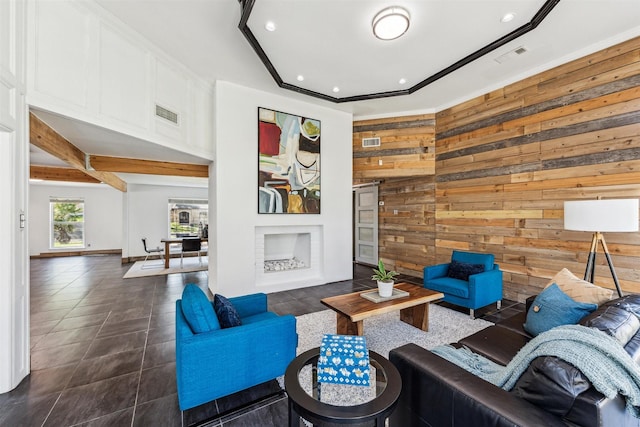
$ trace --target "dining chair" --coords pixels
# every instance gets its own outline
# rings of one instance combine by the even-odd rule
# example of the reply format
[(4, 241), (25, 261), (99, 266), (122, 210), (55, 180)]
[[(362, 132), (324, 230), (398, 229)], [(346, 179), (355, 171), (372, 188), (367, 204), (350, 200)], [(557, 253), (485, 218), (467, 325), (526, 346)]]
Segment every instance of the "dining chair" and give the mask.
[(202, 243), (201, 238), (183, 238), (182, 241), (181, 259), (180, 261), (181, 269), (183, 266), (183, 257), (185, 253), (190, 253), (197, 252), (200, 266), (202, 266), (202, 257), (201, 259)]
[(153, 265), (145, 268), (156, 268), (160, 266), (164, 266), (163, 254), (164, 250), (160, 247), (153, 248), (149, 249), (147, 246), (147, 241), (146, 237), (141, 238), (143, 244), (144, 250), (147, 254), (145, 258), (141, 267), (141, 269), (144, 269), (149, 256), (154, 255), (156, 254), (160, 256), (160, 260), (163, 262), (159, 266)]

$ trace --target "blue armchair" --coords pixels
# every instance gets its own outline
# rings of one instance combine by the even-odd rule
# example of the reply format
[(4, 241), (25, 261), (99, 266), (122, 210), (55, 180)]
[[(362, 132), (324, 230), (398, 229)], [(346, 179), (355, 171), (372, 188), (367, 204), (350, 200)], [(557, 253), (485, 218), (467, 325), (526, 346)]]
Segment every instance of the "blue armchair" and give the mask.
[(424, 287), (435, 291), (442, 292), (445, 296), (443, 300), (452, 304), (469, 308), (472, 320), (474, 317), (474, 310), (496, 302), (500, 310), (503, 288), (502, 273), (494, 262), (494, 255), (459, 251), (454, 250), (451, 257), (452, 263), (448, 263), (425, 267), (423, 279)]
[[(267, 310), (267, 295), (259, 293), (229, 299), (241, 319), (242, 325), (223, 329), (214, 327), (206, 332), (194, 333), (185, 315), (182, 299), (176, 301), (176, 369), (178, 398), (180, 410), (186, 410), (273, 379), (284, 374), (289, 363), (295, 358), (298, 340), (295, 317), (291, 315), (280, 316)], [(203, 308), (208, 310), (207, 304), (211, 304), (204, 295), (205, 303), (195, 309), (201, 313)]]

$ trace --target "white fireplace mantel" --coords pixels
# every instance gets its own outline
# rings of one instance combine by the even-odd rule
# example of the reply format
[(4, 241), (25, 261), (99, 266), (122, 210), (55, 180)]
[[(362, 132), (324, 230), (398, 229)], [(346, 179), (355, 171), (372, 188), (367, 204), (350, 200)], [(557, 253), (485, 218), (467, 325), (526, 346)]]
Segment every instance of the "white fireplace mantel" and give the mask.
[[(323, 225), (281, 225), (277, 226), (255, 226), (255, 278), (256, 290), (267, 293), (323, 284), (323, 262), (322, 258), (323, 248)], [(265, 250), (265, 236), (283, 234), (309, 234), (309, 254), (308, 267), (300, 269), (264, 272)]]

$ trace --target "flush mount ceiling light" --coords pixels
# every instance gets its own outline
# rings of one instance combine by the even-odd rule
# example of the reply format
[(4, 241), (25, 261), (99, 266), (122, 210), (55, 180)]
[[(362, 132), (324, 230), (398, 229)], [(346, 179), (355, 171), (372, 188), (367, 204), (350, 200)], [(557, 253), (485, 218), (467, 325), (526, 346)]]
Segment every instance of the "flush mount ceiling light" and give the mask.
[(372, 22), (373, 33), (378, 38), (382, 40), (393, 40), (398, 38), (404, 34), (408, 30), (410, 23), (410, 16), (408, 11), (403, 8), (394, 6), (386, 8), (379, 12), (374, 18)]

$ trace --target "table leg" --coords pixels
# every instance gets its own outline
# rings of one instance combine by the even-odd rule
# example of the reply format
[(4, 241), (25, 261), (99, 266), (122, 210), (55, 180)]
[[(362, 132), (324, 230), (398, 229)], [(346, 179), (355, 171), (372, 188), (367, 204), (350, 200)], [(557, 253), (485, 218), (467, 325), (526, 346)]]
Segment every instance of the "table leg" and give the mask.
[(289, 427), (300, 427), (300, 417), (295, 410), (293, 406), (291, 398), (288, 398), (288, 406), (289, 410), (288, 413), (288, 417)]
[(403, 309), (400, 312), (400, 316), (401, 320), (415, 327), (424, 331), (428, 331), (429, 315), (429, 303), (425, 303), (416, 306)]
[(337, 332), (335, 332), (339, 335), (356, 335), (363, 336), (363, 321), (353, 322), (351, 321), (350, 317), (344, 315), (340, 313), (336, 312), (336, 316)]
[(168, 242), (165, 242), (165, 253), (164, 251), (165, 258), (164, 263), (166, 268), (168, 269), (170, 264), (170, 242), (166, 241)]

